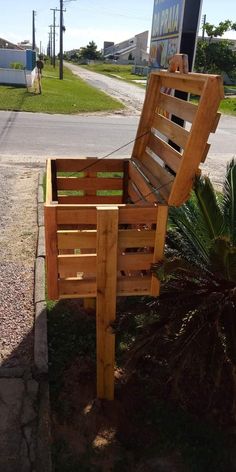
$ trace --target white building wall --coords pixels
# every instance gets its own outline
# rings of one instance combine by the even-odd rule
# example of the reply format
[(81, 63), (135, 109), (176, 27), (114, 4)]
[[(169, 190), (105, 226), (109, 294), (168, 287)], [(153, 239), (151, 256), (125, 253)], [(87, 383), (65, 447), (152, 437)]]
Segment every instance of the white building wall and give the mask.
[(16, 62), (20, 62), (25, 68), (26, 66), (26, 51), (17, 50), (9, 49), (0, 49), (0, 68), (6, 68), (10, 69), (10, 64)]

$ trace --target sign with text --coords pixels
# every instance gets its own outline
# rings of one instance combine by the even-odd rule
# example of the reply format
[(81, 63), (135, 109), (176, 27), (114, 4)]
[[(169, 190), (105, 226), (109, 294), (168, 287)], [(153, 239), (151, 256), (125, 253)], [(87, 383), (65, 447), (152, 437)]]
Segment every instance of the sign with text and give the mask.
[(180, 51), (181, 36), (185, 4), (185, 0), (154, 0), (153, 20), (151, 37), (149, 63), (151, 69), (158, 68), (168, 68), (169, 60), (172, 56)]

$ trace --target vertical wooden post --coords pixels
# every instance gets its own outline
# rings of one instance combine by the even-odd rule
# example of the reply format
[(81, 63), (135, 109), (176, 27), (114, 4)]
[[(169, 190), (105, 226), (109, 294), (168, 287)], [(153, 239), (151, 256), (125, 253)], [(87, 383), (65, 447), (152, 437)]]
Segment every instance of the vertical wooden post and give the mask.
[(58, 282), (58, 263), (57, 232), (57, 204), (53, 205), (47, 206), (45, 205), (44, 209), (45, 229), (45, 235), (46, 257), (47, 279), (48, 294), (48, 298), (56, 301), (59, 297)]
[[(85, 310), (96, 310), (96, 298), (84, 298), (83, 301), (83, 306)], [(88, 172), (84, 172), (84, 177), (90, 177), (97, 178), (97, 172), (86, 171)], [(97, 191), (95, 190), (91, 190), (86, 192), (84, 190), (84, 195), (96, 195), (97, 193)], [(83, 253), (83, 250), (81, 250), (81, 253)]]
[(118, 230), (118, 207), (97, 207), (97, 306), (96, 310), (97, 322), (97, 394), (98, 398), (110, 400), (114, 400), (114, 374), (115, 352), (115, 336), (112, 331), (111, 324), (115, 319), (116, 311), (117, 273)]
[[(153, 258), (153, 263), (159, 262), (163, 259), (165, 244), (168, 213), (168, 206), (164, 205), (159, 205), (157, 209), (157, 218), (156, 229), (155, 242)], [(160, 291), (160, 282), (156, 276), (152, 275), (151, 284), (151, 288), (150, 295), (155, 297), (159, 295)]]

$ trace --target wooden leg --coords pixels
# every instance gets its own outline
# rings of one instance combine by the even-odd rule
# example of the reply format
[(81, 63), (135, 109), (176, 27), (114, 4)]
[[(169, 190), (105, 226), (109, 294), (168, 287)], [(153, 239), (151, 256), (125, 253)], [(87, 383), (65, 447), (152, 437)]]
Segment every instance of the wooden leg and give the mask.
[(115, 353), (115, 336), (112, 331), (111, 324), (115, 319), (116, 313), (117, 272), (118, 231), (118, 207), (97, 207), (97, 306), (96, 310), (97, 322), (97, 396), (101, 399), (114, 400), (114, 375)]
[[(153, 258), (153, 263), (159, 262), (163, 259), (165, 244), (168, 213), (168, 206), (164, 205), (159, 205), (158, 208), (157, 219), (155, 244)], [(151, 295), (155, 297), (160, 294), (160, 282), (156, 276), (152, 275), (151, 286)]]

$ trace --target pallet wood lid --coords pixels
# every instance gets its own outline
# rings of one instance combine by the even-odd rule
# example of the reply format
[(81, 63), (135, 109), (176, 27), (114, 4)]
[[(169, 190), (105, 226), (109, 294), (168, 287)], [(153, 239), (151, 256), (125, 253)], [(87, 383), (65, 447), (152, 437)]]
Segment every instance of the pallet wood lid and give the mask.
[[(207, 142), (210, 133), (215, 132), (220, 116), (217, 111), (221, 100), (224, 96), (223, 84), (220, 76), (214, 75), (191, 73), (186, 73), (186, 62), (181, 67), (181, 63), (173, 64), (170, 68), (173, 72), (161, 70), (150, 74), (148, 87), (132, 154), (132, 160), (134, 164), (151, 182), (162, 196), (167, 204), (177, 206), (185, 202), (192, 188), (195, 175), (199, 173), (199, 166), (205, 159), (210, 146)], [(178, 118), (187, 123), (186, 128), (178, 125)], [(186, 95), (194, 95), (195, 101), (186, 101)], [(181, 72), (175, 69), (179, 66)]]

